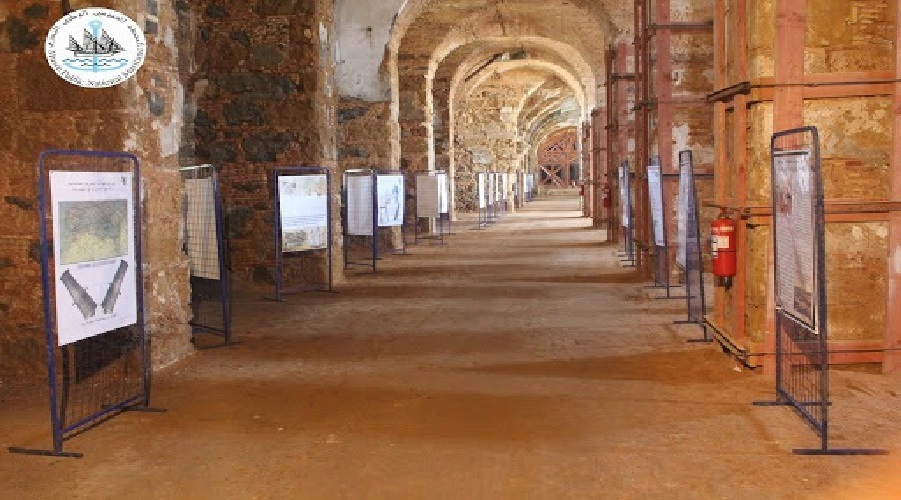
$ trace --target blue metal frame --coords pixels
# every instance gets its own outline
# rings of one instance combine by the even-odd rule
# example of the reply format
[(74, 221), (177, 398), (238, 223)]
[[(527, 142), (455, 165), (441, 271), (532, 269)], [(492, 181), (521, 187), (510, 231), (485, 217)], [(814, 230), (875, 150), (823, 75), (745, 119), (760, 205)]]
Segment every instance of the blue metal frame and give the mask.
[[(278, 167), (273, 170), (274, 229), (275, 255), (276, 268), (275, 275), (275, 300), (279, 302), (283, 301), (283, 295), (310, 291), (333, 292), (333, 257), (332, 206), (331, 196), (332, 182), (332, 174), (330, 169), (323, 167)], [(282, 249), (282, 232), (280, 212), (281, 202), (279, 192), (279, 178), (284, 175), (300, 176), (307, 175), (325, 175), (327, 186), (327, 246), (326, 250), (328, 274), (328, 280), (325, 287), (320, 286), (287, 288), (283, 287), (284, 278), (283, 274), (284, 256)]]
[[(685, 259), (686, 321), (676, 321), (675, 324), (698, 324), (701, 328), (703, 337), (699, 339), (694, 339), (687, 341), (694, 343), (708, 343), (713, 341), (705, 325), (706, 299), (704, 286), (703, 259), (700, 226), (700, 215), (693, 161), (692, 150), (679, 151), (680, 174), (684, 168), (687, 173), (690, 186), (689, 193), (690, 198), (686, 207), (687, 212), (685, 216), (686, 222), (686, 255)], [(698, 284), (699, 291), (694, 291), (693, 284)]]
[[(779, 304), (777, 295), (775, 313), (776, 325), (776, 401), (756, 402), (756, 406), (791, 406), (820, 436), (820, 449), (794, 449), (793, 453), (801, 455), (878, 455), (887, 454), (887, 450), (875, 449), (835, 449), (829, 447), (829, 410), (830, 404), (829, 375), (828, 324), (826, 293), (825, 244), (825, 207), (818, 131), (816, 127), (809, 126), (774, 133), (771, 139), (771, 178), (775, 179), (777, 151), (781, 151), (780, 139), (793, 136), (802, 138), (796, 143), (804, 145), (798, 147), (793, 145), (791, 152), (797, 150), (799, 154), (806, 154), (810, 156), (809, 166), (812, 177), (813, 215), (816, 235), (814, 243), (815, 269), (813, 299), (817, 306), (812, 324), (784, 309)], [(816, 366), (818, 373), (816, 401), (797, 399), (803, 389), (787, 386), (784, 362), (790, 362), (798, 357), (814, 360), (807, 364)], [(800, 352), (788, 351), (783, 338), (783, 330), (786, 326), (805, 331), (816, 337), (816, 352)], [(778, 200), (776, 183), (774, 179), (771, 183), (773, 210), (773, 236), (778, 239), (778, 221), (776, 204)], [(778, 246), (773, 244), (774, 260), (777, 269), (774, 273), (774, 288), (779, 291)]]
[(221, 334), (225, 345), (233, 344), (232, 333), (231, 302), (231, 286), (227, 263), (228, 254), (227, 249), (227, 241), (225, 233), (224, 214), (218, 175), (218, 171), (215, 166), (207, 164), (191, 167), (181, 168), (181, 172), (206, 169), (210, 169), (210, 177), (213, 181), (214, 208), (217, 239), (217, 252), (218, 256), (223, 322), (223, 328), (221, 329), (191, 322), (192, 328), (216, 334)]
[[(148, 340), (145, 329), (143, 284), (141, 176), (139, 159), (131, 153), (73, 150), (47, 150), (40, 154), (37, 166), (40, 228), (44, 323), (47, 358), (49, 405), (53, 450), (40, 450), (12, 447), (8, 449), (11, 453), (64, 457), (80, 458), (83, 454), (63, 451), (63, 444), (70, 435), (85, 430), (86, 426), (99, 423), (112, 415), (126, 410), (161, 411), (149, 407), (151, 386)], [(49, 236), (47, 218), (48, 192), (46, 162), (50, 158), (60, 156), (87, 158), (122, 159), (133, 164), (131, 171), (134, 177), (133, 187), (133, 221), (134, 227), (136, 298), (137, 303), (135, 328), (139, 336), (142, 384), (142, 393), (130, 396), (67, 425), (63, 424), (58, 397), (56, 340), (57, 334), (53, 304), (56, 298), (51, 284), (50, 255), (53, 242)]]

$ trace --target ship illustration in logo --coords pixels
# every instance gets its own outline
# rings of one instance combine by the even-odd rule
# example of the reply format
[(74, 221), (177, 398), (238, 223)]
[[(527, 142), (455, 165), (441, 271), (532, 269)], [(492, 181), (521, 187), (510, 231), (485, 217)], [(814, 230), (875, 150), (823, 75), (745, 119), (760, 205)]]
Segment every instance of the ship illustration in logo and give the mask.
[(127, 58), (116, 58), (115, 56), (127, 50), (103, 29), (101, 21), (94, 20), (88, 23), (92, 31), (84, 30), (82, 42), (80, 43), (70, 35), (67, 49), (73, 53), (74, 58), (63, 59), (63, 63), (71, 69), (78, 71), (98, 72), (113, 71), (123, 68), (131, 61)]

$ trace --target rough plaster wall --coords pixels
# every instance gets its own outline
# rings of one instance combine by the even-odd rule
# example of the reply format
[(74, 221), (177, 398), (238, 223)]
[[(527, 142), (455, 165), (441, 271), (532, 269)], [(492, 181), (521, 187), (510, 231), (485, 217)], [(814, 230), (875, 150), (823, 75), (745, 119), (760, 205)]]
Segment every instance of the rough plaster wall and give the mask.
[(885, 332), (887, 267), (886, 263), (888, 234), (888, 223), (877, 222), (873, 223), (831, 223), (827, 225), (826, 240), (827, 307), (829, 320), (829, 338), (834, 341), (849, 340), (880, 340)]
[[(108, 89), (80, 89), (55, 76), (43, 58), (43, 42), (51, 25), (63, 15), (58, 1), (0, 1), (0, 79), (6, 83), (0, 98), (0, 107), (6, 111), (0, 116), (0, 216), (6, 222), (0, 244), (0, 378), (43, 376), (44, 348), (39, 277), (35, 162), (42, 149), (69, 148), (134, 152), (140, 157), (147, 196), (145, 206), (145, 280), (147, 325), (152, 338), (152, 357), (155, 367), (167, 364), (189, 353), (187, 263), (180, 244), (181, 225), (177, 152), (181, 126), (180, 85), (176, 68), (177, 52), (173, 35), (174, 14), (170, 3), (159, 4), (157, 33), (148, 33), (148, 59), (137, 77), (123, 85)], [(119, 10), (140, 21), (144, 19), (146, 3), (137, 8), (133, 2), (111, 1), (90, 4)]]
[[(270, 171), (273, 167), (310, 165), (335, 167), (337, 152), (335, 140), (337, 129), (334, 71), (332, 3), (324, 0), (306, 1), (259, 0), (246, 2), (228, 2), (204, 0), (189, 5), (198, 20), (196, 42), (198, 47), (189, 95), (196, 110), (194, 155), (198, 161), (219, 164), (231, 240), (231, 263), (238, 277), (263, 286), (273, 282), (273, 221)], [(337, 216), (332, 226), (336, 245), (341, 240)], [(333, 208), (338, 209), (338, 182), (333, 182)], [(325, 262), (319, 258), (315, 273), (324, 278)]]
[[(748, 0), (747, 7), (749, 15), (747, 16), (748, 36), (748, 75), (750, 79), (771, 78), (775, 75), (775, 57), (774, 53), (775, 39), (775, 29), (774, 0)], [(733, 78), (729, 83), (738, 83)]]
[(336, 52), (338, 89), (341, 96), (374, 102), (381, 101), (390, 101), (390, 89), (382, 71), (386, 47), (389, 41), (394, 18), (405, 1), (401, 0), (382, 0), (375, 2), (368, 0), (336, 0), (335, 5), (337, 48)]
[(806, 73), (827, 73), (853, 71), (864, 71), (892, 69), (894, 64), (894, 48), (895, 30), (894, 23), (897, 7), (897, 1), (885, 0), (869, 0), (865, 2), (818, 2), (807, 9), (808, 22), (806, 36), (805, 69)]

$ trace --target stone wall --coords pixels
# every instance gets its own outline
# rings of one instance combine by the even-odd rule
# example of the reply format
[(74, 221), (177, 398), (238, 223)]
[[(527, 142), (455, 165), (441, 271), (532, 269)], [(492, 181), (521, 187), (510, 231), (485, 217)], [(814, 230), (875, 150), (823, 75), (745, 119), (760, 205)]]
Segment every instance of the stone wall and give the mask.
[[(259, 0), (244, 2), (205, 0), (184, 5), (196, 21), (193, 30), (195, 57), (188, 92), (191, 106), (195, 109), (193, 156), (197, 162), (212, 163), (220, 167), (231, 245), (231, 264), (238, 278), (263, 287), (273, 283), (274, 256), (273, 237), (273, 206), (271, 169), (281, 166), (321, 166), (335, 168), (337, 160), (336, 130), (337, 122), (334, 71), (332, 2)], [(338, 178), (332, 187), (334, 213), (338, 213)], [(336, 216), (333, 226), (336, 246), (340, 244), (340, 222)], [(319, 258), (318, 278), (324, 278), (325, 261)]]
[(0, 379), (42, 377), (45, 357), (40, 278), (35, 164), (41, 150), (49, 149), (82, 149), (133, 152), (141, 159), (145, 194), (145, 306), (148, 330), (152, 337), (153, 361), (156, 366), (166, 365), (189, 353), (187, 261), (181, 249), (180, 180), (177, 169), (181, 129), (182, 92), (177, 69), (178, 52), (173, 28), (175, 16), (170, 3), (142, 2), (138, 8), (134, 2), (112, 1), (91, 4), (121, 10), (146, 27), (149, 51), (144, 68), (128, 83), (108, 89), (81, 89), (62, 80), (54, 74), (45, 61), (42, 47), (48, 30), (63, 14), (60, 2), (3, 0), (0, 4), (0, 78), (6, 84), (0, 99), (0, 197), (0, 215), (5, 223), (0, 245)]

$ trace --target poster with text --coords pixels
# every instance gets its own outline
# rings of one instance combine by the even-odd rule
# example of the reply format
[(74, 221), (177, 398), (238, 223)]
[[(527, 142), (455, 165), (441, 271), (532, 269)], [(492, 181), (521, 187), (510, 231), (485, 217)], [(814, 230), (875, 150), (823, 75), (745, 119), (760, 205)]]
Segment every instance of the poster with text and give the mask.
[(347, 177), (347, 231), (349, 235), (358, 236), (372, 236), (373, 232), (373, 207), (372, 176), (367, 175), (363, 176), (351, 175)]
[(664, 232), (664, 209), (661, 176), (661, 167), (658, 165), (649, 165), (647, 173), (648, 177), (649, 200), (650, 204), (654, 234), (655, 245), (659, 247), (666, 247), (666, 240)]
[(403, 225), (404, 213), (404, 175), (377, 175), (377, 182), (378, 212), (378, 227), (394, 227)]
[(439, 176), (435, 175), (418, 174), (416, 178), (416, 197), (417, 217), (428, 218), (435, 218), (440, 216), (441, 202)]
[(687, 150), (679, 153), (680, 171), (677, 222), (677, 247), (676, 258), (677, 262), (683, 269), (686, 268), (686, 250), (688, 242), (687, 227), (687, 218), (689, 215), (689, 203), (694, 204), (693, 195), (693, 177), (691, 155)]
[(302, 176), (278, 176), (279, 212), (281, 228), (282, 252), (286, 253), (325, 249), (328, 247), (328, 184), (326, 175), (306, 175)]
[(186, 222), (185, 229), (185, 246), (187, 253), (191, 276), (205, 279), (220, 280), (219, 247), (216, 216), (214, 178), (205, 179), (185, 179), (184, 209)]
[(449, 214), (449, 192), (448, 177), (447, 173), (443, 172), (438, 174), (439, 204), (439, 208), (440, 214)]
[(501, 191), (501, 199), (505, 201), (508, 200), (509, 180), (508, 173), (502, 173), (501, 176), (502, 180)]
[(66, 345), (137, 323), (136, 265), (140, 264), (135, 261), (134, 180), (133, 173), (85, 172), (69, 172), (51, 171), (50, 176), (51, 206), (53, 221), (56, 321), (59, 345)]
[(816, 303), (816, 226), (813, 179), (809, 163), (810, 154), (806, 151), (784, 153), (775, 153), (773, 161), (775, 245), (776, 249), (775, 271), (776, 277), (776, 305), (809, 325), (814, 326)]
[(487, 199), (486, 192), (487, 188), (486, 183), (486, 173), (478, 173), (477, 177), (478, 183), (478, 188), (479, 208), (484, 210), (487, 206)]
[(493, 205), (497, 201), (496, 194), (496, 175), (493, 173), (488, 173), (488, 204)]
[(629, 228), (631, 224), (631, 207), (628, 164), (624, 162), (619, 168), (619, 179), (621, 208), (621, 223), (623, 228)]

